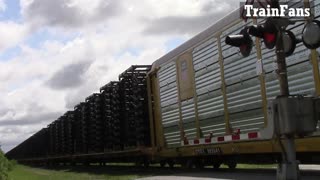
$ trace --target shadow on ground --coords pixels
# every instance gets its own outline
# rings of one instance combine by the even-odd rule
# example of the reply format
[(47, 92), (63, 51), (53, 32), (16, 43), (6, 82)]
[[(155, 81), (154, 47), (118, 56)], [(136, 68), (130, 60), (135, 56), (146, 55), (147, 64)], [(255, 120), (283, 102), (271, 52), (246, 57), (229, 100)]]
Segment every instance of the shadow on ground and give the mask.
[[(89, 166), (58, 166), (47, 168), (49, 167), (35, 167), (41, 169), (61, 171), (69, 172), (82, 173), (87, 173), (95, 175), (104, 175), (106, 174), (114, 176), (132, 175), (136, 175), (146, 177), (151, 177), (155, 176), (160, 178), (158, 179), (176, 179), (176, 177), (186, 179), (191, 179), (195, 178), (204, 179), (232, 179), (239, 180), (256, 179), (260, 180), (269, 179), (275, 179), (276, 175), (276, 170), (274, 169), (236, 169), (235, 170), (225, 169), (214, 170), (213, 168), (195, 169), (185, 169), (177, 167), (173, 168), (169, 168), (151, 167), (147, 168), (131, 166), (104, 166), (93, 165)], [(301, 170), (301, 176), (305, 179), (319, 179), (320, 175), (320, 171), (316, 170)]]

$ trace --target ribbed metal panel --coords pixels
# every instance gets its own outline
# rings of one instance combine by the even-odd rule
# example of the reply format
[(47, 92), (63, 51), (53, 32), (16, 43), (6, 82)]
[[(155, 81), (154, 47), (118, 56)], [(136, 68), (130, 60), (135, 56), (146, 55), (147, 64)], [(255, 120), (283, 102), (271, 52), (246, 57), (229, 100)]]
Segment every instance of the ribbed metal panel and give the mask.
[(176, 66), (174, 62), (172, 62), (165, 65), (159, 70), (158, 74), (160, 85), (161, 112), (162, 118), (162, 125), (164, 129), (164, 134), (166, 142), (168, 147), (174, 147), (180, 144), (181, 139), (180, 138), (180, 130), (178, 126), (179, 120), (178, 92), (177, 83)]
[[(228, 30), (223, 33), (221, 38), (221, 42), (224, 66), (224, 72), (226, 87), (226, 92), (229, 115), (230, 124), (233, 129), (240, 129), (241, 132), (247, 132), (258, 129), (263, 127), (264, 119), (263, 120), (262, 101), (260, 89), (260, 81), (257, 75), (256, 70), (256, 62), (257, 60), (256, 49), (257, 48), (253, 47), (251, 53), (248, 57), (244, 57), (239, 53), (239, 49), (225, 44), (225, 36), (232, 34), (237, 34), (245, 27), (237, 25), (238, 28), (232, 27)], [(249, 20), (246, 25), (250, 25), (253, 23)], [(238, 24), (242, 25), (245, 23), (240, 23)]]
[(171, 62), (161, 68), (158, 75), (159, 75), (160, 88), (161, 106), (163, 108), (177, 103), (178, 101), (178, 93), (176, 77), (176, 66), (174, 62)]
[(264, 122), (263, 123), (262, 109), (253, 109), (255, 110), (251, 110), (237, 113), (230, 114), (231, 125), (234, 130), (239, 129), (240, 129), (241, 133), (244, 133), (252, 131), (257, 131), (262, 127)]
[(162, 123), (163, 127), (170, 127), (176, 125), (178, 125), (179, 121), (179, 109), (177, 108), (174, 109), (169, 111), (162, 111)]
[(181, 145), (180, 132), (179, 127), (177, 126), (173, 126), (169, 127), (165, 127), (164, 130), (164, 134), (167, 146), (170, 147), (174, 147), (179, 146)]
[(230, 86), (227, 87), (227, 91), (228, 105), (229, 113), (234, 113), (262, 107), (261, 106), (261, 100), (260, 85), (260, 81), (256, 78), (252, 78), (254, 79), (249, 79), (244, 81), (240, 83), (234, 84)]
[(200, 121), (200, 125), (201, 129), (203, 135), (206, 136), (210, 135), (211, 132), (213, 136), (217, 136), (224, 135), (225, 133), (225, 121), (224, 116), (219, 116), (217, 117), (210, 117), (206, 119), (203, 119)]
[(195, 75), (195, 81), (197, 98), (198, 114), (199, 122), (202, 133), (206, 136), (211, 133), (214, 135), (219, 135), (224, 134), (225, 130), (224, 115), (223, 117), (224, 110), (223, 103), (223, 99), (221, 91), (221, 78), (219, 60), (219, 54), (216, 40), (217, 39), (213, 38), (194, 48), (193, 55), (193, 60)]
[(198, 114), (199, 120), (207, 119), (209, 118), (223, 115), (224, 111), (223, 100), (221, 90), (217, 90), (215, 91), (209, 92), (205, 94), (198, 96)]
[(192, 139), (196, 138), (195, 118), (195, 109), (194, 100), (193, 98), (181, 102), (181, 111), (182, 119), (185, 135), (188, 139)]

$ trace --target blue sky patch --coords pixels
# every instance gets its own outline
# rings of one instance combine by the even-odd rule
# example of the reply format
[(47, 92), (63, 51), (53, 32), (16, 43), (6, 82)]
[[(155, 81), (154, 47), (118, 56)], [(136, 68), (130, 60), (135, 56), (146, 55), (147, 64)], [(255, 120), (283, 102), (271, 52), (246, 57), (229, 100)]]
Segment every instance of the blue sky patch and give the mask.
[(7, 49), (2, 52), (0, 52), (0, 61), (7, 61), (15, 57), (19, 54), (21, 53), (21, 49), (20, 46), (18, 46), (11, 48)]
[(49, 41), (57, 41), (63, 43), (67, 43), (67, 42), (72, 40), (79, 35), (77, 33), (71, 34), (52, 33), (47, 29), (42, 29), (38, 31), (29, 36), (25, 41), (25, 43), (29, 46), (33, 48), (41, 48), (44, 42)]
[(21, 20), (20, 7), (20, 1), (18, 0), (6, 0), (4, 1), (6, 5), (6, 9), (5, 11), (0, 13), (0, 21), (6, 21), (10, 20), (15, 21), (19, 21)]
[(165, 43), (166, 49), (167, 53), (168, 52), (176, 48), (180, 45), (185, 42), (185, 39), (181, 38), (174, 38), (172, 39), (171, 39)]

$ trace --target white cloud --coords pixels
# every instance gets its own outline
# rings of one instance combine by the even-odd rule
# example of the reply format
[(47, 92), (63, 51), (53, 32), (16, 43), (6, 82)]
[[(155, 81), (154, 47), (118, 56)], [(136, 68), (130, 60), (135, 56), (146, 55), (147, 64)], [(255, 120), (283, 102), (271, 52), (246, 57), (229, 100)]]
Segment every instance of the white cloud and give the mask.
[(22, 39), (26, 36), (27, 32), (27, 31), (26, 27), (22, 24), (17, 23), (12, 21), (0, 21), (0, 40), (1, 38), (0, 45), (0, 52), (6, 49), (7, 48), (14, 46), (22, 41)]
[[(166, 42), (175, 38), (188, 39), (205, 26), (212, 23), (215, 19), (210, 20), (210, 15), (217, 9), (221, 15), (226, 14), (233, 7), (227, 1), (193, 0), (188, 1), (180, 0), (175, 1), (167, 0), (162, 1), (148, 0), (119, 0), (112, 4), (116, 1), (92, 0), (21, 0), (21, 11), (24, 21), (20, 24), (16, 22), (0, 22), (0, 50), (18, 44), (22, 52), (8, 61), (0, 61), (0, 119), (0, 143), (6, 151), (45, 126), (89, 95), (111, 80), (117, 80), (119, 74), (131, 65), (138, 64), (150, 64), (166, 53)], [(22, 40), (43, 28), (56, 35), (55, 36), (72, 34), (74, 36), (66, 41), (52, 40), (43, 40), (38, 47), (33, 47)], [(158, 27), (155, 23), (164, 21), (163, 19), (168, 21), (163, 23), (163, 29), (148, 34), (144, 33), (153, 26)], [(176, 31), (168, 31), (171, 27), (167, 22), (174, 22), (178, 24)], [(193, 22), (199, 19), (199, 27), (195, 28)], [(201, 17), (208, 17), (205, 21), (201, 21)], [(217, 6), (208, 7), (211, 2)], [(82, 62), (86, 62), (85, 67), (82, 66)], [(137, 53), (131, 53), (133, 48)], [(63, 80), (63, 76), (69, 77)], [(223, 4), (223, 8), (219, 8)], [(71, 66), (72, 70), (68, 70)]]

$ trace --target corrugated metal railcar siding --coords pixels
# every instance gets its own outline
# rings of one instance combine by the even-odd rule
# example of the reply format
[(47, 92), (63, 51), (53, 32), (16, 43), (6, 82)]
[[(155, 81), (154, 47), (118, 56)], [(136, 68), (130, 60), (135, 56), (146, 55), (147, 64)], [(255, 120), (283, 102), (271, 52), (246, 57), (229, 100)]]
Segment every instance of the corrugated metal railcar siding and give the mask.
[(216, 39), (212, 38), (200, 45), (194, 48), (193, 55), (193, 60), (195, 75), (195, 80), (197, 100), (199, 122), (201, 131), (205, 137), (212, 132), (214, 136), (215, 135), (221, 135), (225, 133), (224, 112), (223, 101), (223, 97), (221, 91), (221, 81), (219, 61), (219, 56)]
[(162, 123), (164, 130), (164, 136), (168, 147), (174, 147), (180, 145), (180, 141), (179, 116), (178, 93), (177, 84), (177, 80), (176, 67), (175, 62), (171, 62), (163, 66), (162, 66), (158, 73), (159, 80), (160, 86), (161, 111), (162, 119)]
[(193, 99), (184, 100), (186, 101), (181, 101), (181, 113), (182, 119), (185, 135), (186, 138), (189, 139), (195, 139), (196, 137), (195, 117), (195, 112), (194, 99), (192, 98)]
[[(250, 56), (244, 58), (239, 52), (238, 48), (232, 47), (225, 44), (225, 39), (226, 35), (237, 34), (243, 29), (245, 24), (241, 22), (223, 32), (221, 36), (221, 44), (223, 57), (224, 69), (224, 73), (226, 85), (226, 89), (230, 122), (231, 126), (234, 130), (239, 129), (243, 132), (247, 132), (251, 131), (258, 130), (264, 126), (264, 120), (262, 108), (262, 100), (260, 88), (260, 81), (257, 75), (256, 70), (256, 64), (257, 58), (256, 49), (257, 48), (253, 47)], [(247, 25), (252, 25), (252, 21), (248, 21)]]

